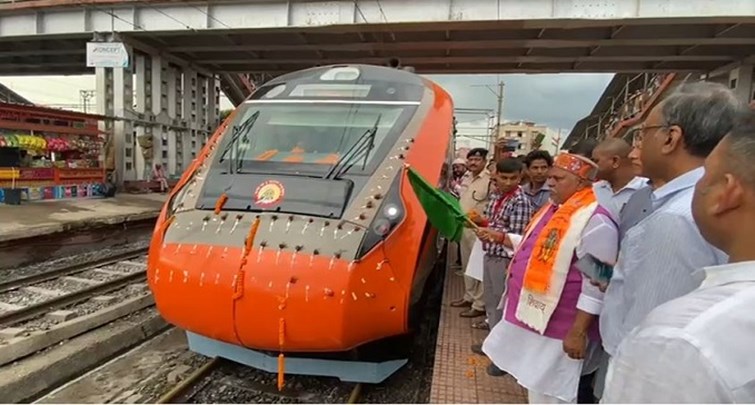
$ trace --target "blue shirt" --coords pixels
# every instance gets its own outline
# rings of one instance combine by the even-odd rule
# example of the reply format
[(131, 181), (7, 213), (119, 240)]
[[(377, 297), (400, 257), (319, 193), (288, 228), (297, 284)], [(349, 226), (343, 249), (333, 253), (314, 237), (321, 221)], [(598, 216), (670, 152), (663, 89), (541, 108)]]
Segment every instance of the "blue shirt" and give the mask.
[(609, 182), (605, 181), (599, 181), (594, 183), (593, 188), (597, 199), (600, 205), (607, 209), (613, 216), (614, 220), (618, 221), (625, 205), (633, 194), (638, 190), (646, 186), (648, 180), (643, 177), (635, 177), (623, 187), (615, 192)]
[(551, 193), (550, 187), (546, 183), (537, 191), (533, 192), (531, 183), (528, 183), (522, 186), (522, 188), (525, 193), (530, 199), (534, 208), (535, 212), (536, 212), (549, 201)]
[[(600, 319), (600, 332), (606, 352), (613, 357), (620, 342), (645, 318), (651, 310), (668, 301), (691, 292), (703, 282), (704, 274), (699, 270), (705, 267), (726, 263), (727, 256), (707, 243), (700, 234), (691, 214), (691, 202), (695, 185), (705, 172), (701, 166), (678, 177), (651, 193), (636, 193), (638, 197), (649, 196), (651, 212), (634, 226), (628, 229), (620, 243), (620, 252), (613, 276), (604, 296), (604, 305)], [(641, 205), (642, 201), (638, 198), (637, 203)]]

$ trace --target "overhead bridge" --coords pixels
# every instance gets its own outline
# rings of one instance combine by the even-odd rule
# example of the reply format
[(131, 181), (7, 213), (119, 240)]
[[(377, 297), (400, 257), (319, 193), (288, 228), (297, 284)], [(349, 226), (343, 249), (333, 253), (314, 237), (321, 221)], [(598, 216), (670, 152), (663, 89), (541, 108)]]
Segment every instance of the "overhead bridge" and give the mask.
[(0, 3), (0, 74), (85, 73), (85, 42), (91, 40), (93, 32), (117, 32), (136, 48), (168, 55), (216, 73), (261, 73), (273, 75), (314, 65), (351, 62), (383, 64), (392, 56), (424, 73), (592, 72), (681, 71), (708, 71), (751, 55), (755, 46), (755, 1), (665, 0), (489, 0), (233, 1), (28, 0)]
[[(221, 89), (237, 104), (262, 80), (290, 71), (317, 65), (340, 63), (386, 64), (392, 58), (423, 73), (685, 72), (710, 72), (741, 63), (755, 52), (755, 0), (723, 1), (699, 0), (343, 0), (327, 1), (293, 0), (200, 1), (100, 0), (20, 0), (0, 2), (0, 75), (97, 73), (99, 113), (127, 117), (141, 137), (152, 135), (138, 128), (157, 128), (163, 138), (154, 153), (163, 153), (170, 172), (181, 171), (217, 122), (217, 95)], [(127, 69), (86, 68), (86, 43), (92, 39), (124, 41), (135, 63)], [(147, 160), (132, 160), (122, 153), (122, 178), (142, 177)], [(117, 138), (133, 131), (128, 125), (114, 130)], [(135, 89), (137, 108), (131, 111), (132, 95), (124, 89)], [(193, 134), (191, 140), (181, 138), (188, 131)], [(135, 143), (127, 137), (124, 148)]]

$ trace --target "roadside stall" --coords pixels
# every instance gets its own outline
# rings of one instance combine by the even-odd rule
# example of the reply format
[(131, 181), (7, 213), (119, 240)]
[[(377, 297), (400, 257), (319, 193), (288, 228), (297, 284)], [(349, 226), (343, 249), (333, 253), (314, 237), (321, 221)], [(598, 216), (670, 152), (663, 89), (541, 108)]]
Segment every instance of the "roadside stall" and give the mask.
[(105, 136), (98, 128), (98, 122), (105, 117), (42, 107), (0, 103), (0, 201), (9, 204), (18, 204), (20, 200), (30, 201), (71, 198), (85, 198), (99, 195), (105, 180), (105, 171), (103, 159), (103, 151)]

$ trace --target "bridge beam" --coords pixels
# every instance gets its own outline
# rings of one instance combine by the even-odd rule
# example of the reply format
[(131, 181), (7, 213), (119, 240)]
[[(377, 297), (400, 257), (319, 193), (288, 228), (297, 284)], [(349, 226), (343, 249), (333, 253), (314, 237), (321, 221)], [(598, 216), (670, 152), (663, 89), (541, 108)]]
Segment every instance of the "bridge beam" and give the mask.
[(0, 15), (0, 37), (43, 35), (78, 34), (84, 32), (136, 32), (140, 31), (187, 32), (202, 30), (232, 30), (305, 27), (344, 26), (356, 24), (372, 24), (374, 30), (391, 34), (391, 25), (409, 23), (470, 23), (482, 30), (487, 28), (481, 22), (499, 22), (512, 21), (522, 28), (535, 27), (541, 28), (560, 27), (567, 21), (573, 27), (599, 25), (601, 20), (620, 20), (622, 24), (631, 24), (633, 19), (658, 19), (658, 24), (666, 24), (671, 19), (718, 19), (722, 23), (739, 23), (738, 19), (731, 16), (752, 16), (755, 12), (755, 5), (752, 1), (714, 2), (707, 0), (636, 0), (596, 2), (591, 0), (413, 0), (409, 2), (402, 0), (360, 1), (356, 0), (324, 1), (298, 0), (282, 1), (196, 1), (185, 3), (158, 1), (124, 1), (100, 6), (96, 0), (88, 2), (69, 2), (67, 6), (41, 8), (32, 1), (0, 5), (0, 11), (15, 11)]

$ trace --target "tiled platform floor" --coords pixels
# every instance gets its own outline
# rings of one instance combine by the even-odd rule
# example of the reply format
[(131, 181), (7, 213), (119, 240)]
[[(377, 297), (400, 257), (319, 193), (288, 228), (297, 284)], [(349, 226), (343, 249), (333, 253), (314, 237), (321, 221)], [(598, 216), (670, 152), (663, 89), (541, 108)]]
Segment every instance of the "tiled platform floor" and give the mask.
[(450, 302), (462, 296), (464, 288), (462, 276), (456, 275), (454, 269), (448, 269), (446, 276), (439, 326), (430, 399), (430, 403), (527, 403), (526, 390), (519, 386), (511, 376), (491, 377), (485, 372), (489, 362), (487, 358), (471, 353), (470, 345), (481, 342), (489, 332), (472, 328), (471, 324), (484, 318), (467, 319), (457, 315), (463, 310), (450, 307)]

